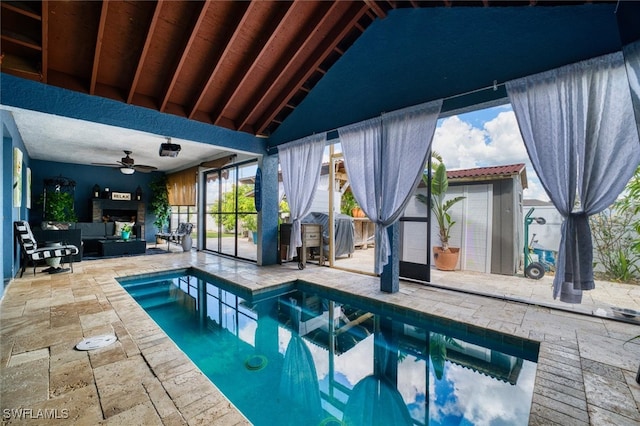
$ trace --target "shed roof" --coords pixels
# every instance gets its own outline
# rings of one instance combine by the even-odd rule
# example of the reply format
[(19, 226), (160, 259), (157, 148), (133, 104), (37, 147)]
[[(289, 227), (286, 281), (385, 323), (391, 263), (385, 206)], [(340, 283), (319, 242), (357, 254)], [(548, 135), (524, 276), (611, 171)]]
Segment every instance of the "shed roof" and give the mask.
[(517, 164), (482, 167), (469, 169), (447, 170), (447, 176), (450, 180), (458, 182), (497, 180), (511, 177), (515, 175), (520, 175), (523, 189), (527, 187), (526, 167), (524, 163), (517, 163)]

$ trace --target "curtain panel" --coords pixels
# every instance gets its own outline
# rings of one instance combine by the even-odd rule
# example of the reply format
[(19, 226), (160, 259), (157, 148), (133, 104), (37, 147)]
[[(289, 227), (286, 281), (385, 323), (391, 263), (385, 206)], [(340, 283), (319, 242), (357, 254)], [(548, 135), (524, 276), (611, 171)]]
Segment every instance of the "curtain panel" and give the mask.
[(169, 174), (167, 177), (168, 199), (170, 205), (181, 206), (196, 206), (196, 185), (197, 181), (198, 167), (193, 167), (178, 172)]
[(581, 303), (582, 291), (594, 289), (593, 264), (593, 246), (588, 217), (600, 212), (612, 204), (624, 188), (640, 161), (640, 149), (629, 88), (622, 53), (618, 52), (506, 83), (506, 87), (528, 154), (548, 196), (563, 217), (561, 238), (553, 287), (553, 297), (569, 303)]
[(284, 191), (289, 205), (292, 224), (291, 237), (288, 252), (288, 258), (293, 258), (296, 254), (296, 249), (302, 246), (301, 231), (301, 221), (309, 212), (319, 181), (326, 138), (326, 133), (314, 135), (282, 145), (278, 148)]
[(624, 47), (623, 52), (625, 59), (627, 75), (635, 114), (635, 118), (638, 131), (640, 135), (640, 41), (636, 41)]
[(391, 252), (386, 229), (399, 219), (424, 171), (436, 125), (442, 104), (442, 100), (432, 102), (386, 114), (380, 117), (351, 125), (338, 129), (346, 170), (354, 197), (368, 218), (376, 224), (375, 239), (375, 274), (381, 274)]

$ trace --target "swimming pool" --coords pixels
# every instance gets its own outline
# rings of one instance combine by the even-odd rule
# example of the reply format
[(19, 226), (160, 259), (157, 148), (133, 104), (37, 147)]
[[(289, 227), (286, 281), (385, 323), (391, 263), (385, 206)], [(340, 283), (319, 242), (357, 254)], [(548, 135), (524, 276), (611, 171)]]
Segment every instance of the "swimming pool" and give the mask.
[(383, 304), (297, 282), (257, 294), (196, 270), (188, 270), (150, 276), (122, 278), (120, 283), (200, 369), (253, 424), (356, 425), (488, 425), (527, 424), (532, 397), (538, 349), (537, 343)]

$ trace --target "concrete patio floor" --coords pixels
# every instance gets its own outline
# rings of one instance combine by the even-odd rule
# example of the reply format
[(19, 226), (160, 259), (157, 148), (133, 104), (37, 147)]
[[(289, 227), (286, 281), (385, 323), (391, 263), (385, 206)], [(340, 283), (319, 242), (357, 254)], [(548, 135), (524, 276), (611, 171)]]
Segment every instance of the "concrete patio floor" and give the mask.
[[(133, 300), (117, 281), (117, 277), (156, 272), (192, 266), (255, 290), (298, 279), (426, 312), (430, 314), (541, 342), (529, 425), (536, 425), (629, 425), (640, 424), (640, 385), (634, 380), (640, 361), (640, 342), (624, 343), (640, 332), (638, 324), (584, 314), (598, 309), (602, 303), (636, 309), (640, 306), (640, 287), (599, 282), (582, 305), (567, 307), (551, 298), (549, 282), (482, 274), (442, 273), (434, 270), (432, 286), (402, 281), (399, 294), (380, 293), (378, 278), (309, 264), (303, 271), (294, 263), (264, 267), (194, 251), (88, 261), (74, 264), (74, 273), (32, 275), (28, 270), (22, 279), (14, 279), (6, 289), (0, 308), (0, 405), (3, 424), (166, 424), (208, 424), (225, 425), (248, 424), (246, 420)], [(79, 352), (73, 348), (82, 338), (107, 333), (117, 334), (118, 342), (106, 348)], [(517, 301), (508, 301), (472, 293), (503, 293)]]

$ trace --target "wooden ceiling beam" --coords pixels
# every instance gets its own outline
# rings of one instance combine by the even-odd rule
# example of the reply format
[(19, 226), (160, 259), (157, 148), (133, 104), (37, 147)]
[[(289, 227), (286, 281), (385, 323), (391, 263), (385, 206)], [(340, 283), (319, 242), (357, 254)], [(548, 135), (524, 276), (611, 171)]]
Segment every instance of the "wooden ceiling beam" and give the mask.
[(280, 31), (284, 31), (287, 18), (293, 15), (296, 8), (299, 2), (288, 3), (287, 10), (277, 23), (271, 28), (266, 29), (269, 34), (268, 38), (260, 37), (263, 40), (260, 46), (256, 48), (254, 52), (247, 52), (246, 56), (249, 60), (249, 65), (243, 67), (240, 73), (242, 76), (238, 82), (233, 84), (234, 88), (232, 92), (226, 96), (226, 99), (221, 99), (220, 103), (225, 105), (218, 109), (218, 113), (214, 115), (215, 119), (213, 121), (215, 125), (220, 125), (225, 119), (225, 113), (230, 105), (234, 100), (236, 95), (243, 90), (243, 86), (252, 72), (257, 66), (262, 58), (268, 52), (268, 48)]
[(364, 0), (364, 2), (374, 13), (378, 18), (382, 19), (386, 18), (387, 14), (383, 8), (374, 0)]
[(211, 71), (207, 80), (199, 91), (196, 99), (187, 115), (189, 119), (193, 119), (208, 91), (211, 85), (216, 79), (225, 60), (230, 55), (231, 49), (234, 43), (239, 37), (251, 14), (253, 9), (257, 6), (257, 2), (252, 1), (250, 2), (238, 2), (237, 4), (243, 5), (245, 8), (244, 12), (238, 23), (234, 26), (234, 30), (227, 39), (224, 49)]
[(126, 103), (131, 104), (132, 103), (144, 65), (148, 55), (151, 43), (159, 21), (161, 9), (165, 0), (158, 0), (155, 6), (154, 13), (149, 25), (145, 42), (139, 58), (133, 78), (130, 87)]
[(274, 119), (295, 93), (300, 90), (305, 82), (313, 74), (326, 58), (334, 49), (354, 27), (355, 23), (369, 10), (368, 6), (357, 3), (353, 3), (359, 5), (358, 9), (349, 13), (345, 13), (338, 22), (326, 36), (323, 43), (317, 47), (316, 51), (318, 54), (309, 58), (294, 76), (289, 80), (289, 83), (271, 103), (261, 118), (254, 123), (254, 129), (257, 134), (261, 134)]
[(42, 54), (41, 77), (43, 83), (47, 84), (48, 80), (48, 49), (49, 39), (48, 35), (49, 31), (49, 4), (48, 0), (42, 0), (41, 21), (42, 43)]
[(304, 60), (302, 54), (309, 47), (318, 28), (328, 24), (330, 20), (334, 19), (336, 11), (340, 9), (340, 2), (332, 2), (330, 8), (321, 16), (317, 18), (314, 25), (305, 26), (305, 33), (296, 38), (303, 40), (301, 44), (292, 52), (287, 60), (280, 61), (280, 67), (271, 71), (271, 75), (266, 78), (263, 87), (262, 93), (256, 96), (254, 101), (248, 111), (243, 114), (239, 122), (238, 129), (242, 130), (253, 119), (257, 109), (267, 100), (276, 96), (273, 92), (281, 83), (285, 76), (293, 72), (293, 66), (299, 66)]
[(178, 62), (175, 67), (170, 80), (164, 92), (159, 109), (160, 112), (164, 112), (166, 108), (176, 83), (188, 56), (188, 54), (195, 41), (198, 36), (198, 33), (203, 22), (207, 11), (213, 2), (205, 1), (202, 5), (199, 15), (191, 30), (190, 35), (182, 50), (182, 53)]
[(100, 61), (100, 57), (103, 41), (104, 33), (105, 29), (109, 2), (107, 1), (103, 1), (100, 16), (99, 24), (97, 34), (96, 44), (94, 54), (94, 58), (91, 77), (90, 81), (89, 94), (94, 95), (97, 81), (97, 76), (99, 68)]

